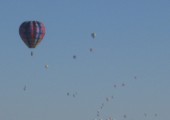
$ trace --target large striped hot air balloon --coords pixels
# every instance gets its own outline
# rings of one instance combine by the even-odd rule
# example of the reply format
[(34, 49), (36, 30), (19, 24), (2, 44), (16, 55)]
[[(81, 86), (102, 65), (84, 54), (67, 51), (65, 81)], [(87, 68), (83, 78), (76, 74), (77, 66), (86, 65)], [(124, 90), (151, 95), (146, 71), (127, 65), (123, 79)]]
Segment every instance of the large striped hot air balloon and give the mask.
[[(19, 32), (20, 36), (23, 41), (27, 46), (29, 48), (36, 48), (37, 45), (41, 42), (45, 35), (46, 31), (44, 24), (38, 21), (26, 21), (22, 23), (19, 28)], [(33, 52), (31, 52), (31, 55), (33, 55)]]

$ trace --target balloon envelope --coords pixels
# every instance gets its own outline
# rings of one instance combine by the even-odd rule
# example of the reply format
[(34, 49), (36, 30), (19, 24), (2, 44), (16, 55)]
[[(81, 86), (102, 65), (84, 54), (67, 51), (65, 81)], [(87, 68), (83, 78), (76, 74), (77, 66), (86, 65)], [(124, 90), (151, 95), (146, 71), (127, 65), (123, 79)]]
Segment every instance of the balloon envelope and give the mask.
[(47, 70), (49, 66), (46, 64), (45, 67)]
[(96, 33), (92, 32), (94, 33), (91, 33), (92, 38), (94, 39), (96, 37)]
[(21, 38), (26, 45), (30, 48), (34, 48), (41, 42), (45, 35), (46, 31), (44, 24), (38, 21), (26, 21), (22, 23), (19, 28), (19, 33)]

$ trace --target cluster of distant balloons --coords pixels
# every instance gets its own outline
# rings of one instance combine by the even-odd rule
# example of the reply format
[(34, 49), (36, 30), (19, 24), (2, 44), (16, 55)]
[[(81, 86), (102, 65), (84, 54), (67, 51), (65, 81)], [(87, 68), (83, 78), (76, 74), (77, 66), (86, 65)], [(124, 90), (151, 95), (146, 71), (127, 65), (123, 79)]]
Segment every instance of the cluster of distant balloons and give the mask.
[[(96, 33), (94, 31), (92, 34), (91, 32), (91, 36), (94, 40), (96, 37)], [(75, 55), (73, 55), (73, 59), (76, 59), (78, 57)], [(92, 52), (93, 52), (93, 48), (89, 48), (89, 51)]]
[[(45, 27), (43, 23), (38, 21), (26, 21), (22, 23), (19, 28), (19, 34), (21, 38), (28, 48), (36, 48), (39, 43), (40, 45), (40, 43), (43, 39), (45, 35), (46, 31)], [(97, 110), (97, 118), (94, 119), (99, 120), (97, 119), (102, 120), (102, 118), (100, 118), (101, 112), (101, 111), (103, 108), (105, 104), (104, 102), (100, 105), (100, 109)], [(75, 98), (77, 96), (77, 92), (73, 93), (67, 92), (67, 96), (71, 96)], [(114, 98), (113, 94), (112, 96), (108, 97), (105, 98), (105, 101), (108, 102), (111, 100), (109, 99), (114, 99)], [(94, 40), (96, 38), (96, 34), (94, 31), (92, 34), (91, 32), (91, 36)], [(47, 65), (49, 64), (45, 64), (44, 66), (46, 70), (47, 70), (49, 66)], [(105, 120), (115, 120), (111, 117), (110, 117)], [(26, 84), (23, 89), (25, 92), (27, 88), (26, 86)], [(75, 55), (73, 55), (73, 59), (75, 59), (78, 57)], [(144, 113), (144, 117), (146, 117), (149, 115), (146, 113)], [(127, 118), (127, 115), (125, 114), (124, 113), (123, 118)], [(93, 52), (93, 48), (90, 48), (89, 51), (92, 52)], [(117, 88), (117, 85), (115, 84), (112, 86), (115, 88)], [(34, 54), (32, 50), (31, 52), (31, 56), (35, 55)], [(125, 83), (122, 83), (121, 86), (124, 87), (125, 85)], [(156, 113), (153, 115), (156, 117), (159, 115)], [(136, 75), (134, 78), (135, 79), (137, 79)]]
[[(114, 99), (114, 95), (109, 96), (105, 97), (105, 101), (101, 103), (103, 104), (99, 105), (99, 107), (97, 111), (96, 118), (93, 120), (113, 120), (113, 118), (112, 117), (106, 118), (107, 119), (102, 118), (102, 111), (106, 103), (107, 105), (108, 102), (112, 102), (110, 101)], [(119, 86), (121, 87), (125, 87), (125, 83), (123, 81)], [(118, 86), (116, 83), (115, 85), (114, 83), (113, 88), (115, 88), (115, 90)], [(127, 117), (125, 113), (123, 116), (123, 118), (126, 118)]]
[[(116, 119), (111, 116), (107, 118), (103, 118), (102, 115), (103, 117), (102, 113), (104, 113), (102, 111), (106, 103), (107, 105), (108, 102), (112, 102), (110, 101), (114, 99), (114, 95), (109, 96), (105, 97), (105, 101), (101, 104), (99, 106), (96, 113), (96, 118), (95, 116), (94, 120), (118, 120)], [(150, 115), (146, 113), (143, 114), (144, 118), (146, 118), (150, 116), (155, 117), (159, 116), (157, 115), (159, 114), (155, 113), (152, 115)], [(119, 83), (119, 87), (125, 87), (126, 84), (123, 82), (120, 84)], [(122, 117), (124, 119), (125, 119), (129, 116), (127, 114), (123, 114)], [(113, 88), (115, 88), (115, 90), (118, 86), (118, 84), (113, 84)], [(134, 76), (134, 80), (137, 80), (137, 76)], [(120, 117), (119, 119), (121, 119)]]
[(67, 96), (70, 96), (74, 98), (79, 94), (77, 92), (71, 93), (72, 92), (67, 92)]

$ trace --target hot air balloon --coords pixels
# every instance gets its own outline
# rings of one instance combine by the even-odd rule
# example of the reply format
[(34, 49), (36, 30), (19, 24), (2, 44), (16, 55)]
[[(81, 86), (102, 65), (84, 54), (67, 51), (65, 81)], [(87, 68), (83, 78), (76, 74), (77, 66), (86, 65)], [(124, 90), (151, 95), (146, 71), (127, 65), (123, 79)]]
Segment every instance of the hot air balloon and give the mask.
[(91, 32), (91, 36), (94, 40), (96, 36), (96, 33), (94, 31), (92, 34)]
[[(36, 48), (37, 45), (41, 42), (45, 35), (46, 31), (44, 24), (38, 21), (26, 21), (22, 23), (19, 28), (19, 34), (24, 43), (26, 44), (28, 48)], [(31, 56), (33, 56), (33, 52), (31, 52)]]
[(73, 59), (76, 59), (76, 55), (73, 55)]
[(127, 115), (125, 114), (122, 116), (125, 118), (127, 118)]
[(69, 96), (69, 92), (67, 92), (67, 96)]
[(46, 70), (47, 70), (49, 66), (48, 65), (47, 63), (45, 66), (44, 66)]
[(23, 89), (25, 92), (26, 90), (26, 84)]
[(109, 98), (107, 96), (106, 99), (107, 103), (109, 100)]
[(89, 51), (92, 52), (93, 52), (93, 48), (90, 48)]
[(122, 87), (126, 86), (125, 85), (125, 83), (122, 83)]
[(144, 113), (144, 116), (147, 117), (147, 113)]

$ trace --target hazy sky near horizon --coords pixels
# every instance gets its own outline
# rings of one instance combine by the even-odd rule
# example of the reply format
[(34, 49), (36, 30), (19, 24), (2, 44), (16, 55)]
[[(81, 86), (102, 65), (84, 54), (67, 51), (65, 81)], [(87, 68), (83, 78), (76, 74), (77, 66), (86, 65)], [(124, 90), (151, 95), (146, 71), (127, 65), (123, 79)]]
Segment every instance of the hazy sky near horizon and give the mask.
[[(170, 111), (170, 54), (170, 0), (11, 0), (0, 0), (0, 11), (1, 19), (0, 26), (1, 30), (0, 41), (1, 39), (0, 50), (1, 59), (0, 68), (0, 119), (4, 120), (95, 120), (112, 118), (112, 120), (166, 120), (170, 119), (169, 111)], [(31, 50), (22, 41), (18, 33), (20, 24), (25, 21), (31, 20), (37, 20), (43, 22), (46, 27), (46, 34), (43, 40), (40, 44), (34, 51), (34, 56), (30, 56)], [(93, 31), (97, 34), (95, 40), (90, 36)], [(50, 68), (45, 69), (46, 63)], [(88, 50), (93, 47), (92, 53)], [(73, 59), (73, 55), (76, 55), (76, 59)]]

